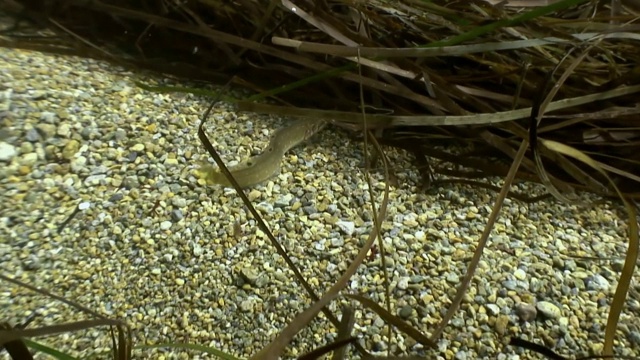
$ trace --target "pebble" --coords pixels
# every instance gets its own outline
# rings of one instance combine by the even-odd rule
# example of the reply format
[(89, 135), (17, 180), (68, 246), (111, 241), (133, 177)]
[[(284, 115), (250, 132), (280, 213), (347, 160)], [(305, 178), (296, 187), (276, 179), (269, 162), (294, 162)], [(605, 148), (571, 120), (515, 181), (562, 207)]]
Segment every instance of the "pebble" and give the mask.
[(248, 195), (248, 199), (253, 202), (254, 201), (258, 199), (262, 196), (262, 193), (260, 191), (253, 189), (255, 190), (251, 190)]
[(145, 149), (145, 145), (141, 143), (138, 143), (130, 147), (130, 149), (131, 151), (140, 152), (144, 150)]
[(26, 153), (28, 154), (23, 154), (20, 158), (20, 164), (24, 166), (31, 166), (35, 164), (38, 160), (38, 155), (35, 153)]
[(352, 221), (345, 221), (341, 220), (336, 222), (336, 226), (345, 234), (348, 236), (354, 235), (353, 234), (355, 230), (355, 223)]
[(504, 315), (499, 315), (496, 320), (495, 325), (495, 329), (498, 334), (502, 336), (504, 336), (507, 332), (508, 326), (510, 321), (508, 316)]
[(408, 277), (400, 277), (398, 280), (397, 285), (398, 289), (404, 290), (408, 289), (409, 285), (410, 278)]
[(294, 198), (292, 194), (287, 194), (277, 198), (277, 199), (274, 203), (274, 207), (277, 208), (284, 208), (288, 207), (293, 199)]
[(41, 140), (41, 137), (37, 130), (35, 128), (31, 128), (27, 130), (25, 136), (26, 140), (32, 142), (37, 142)]
[(62, 157), (67, 160), (71, 160), (73, 158), (80, 148), (80, 143), (76, 140), (70, 140), (64, 147), (62, 153)]
[(453, 284), (458, 284), (460, 280), (460, 278), (458, 274), (454, 273), (448, 273), (446, 277), (446, 281)]
[(187, 206), (187, 201), (185, 198), (179, 197), (173, 197), (171, 200), (172, 205), (177, 208), (183, 208)]
[(71, 133), (71, 128), (70, 124), (66, 123), (62, 123), (57, 129), (57, 134), (62, 137), (69, 137), (69, 136)]
[[(10, 123), (0, 131), (0, 201), (12, 207), (0, 215), (0, 271), (31, 280), (34, 285), (56, 291), (51, 285), (65, 283), (64, 296), (84, 299), (82, 304), (130, 322), (135, 343), (161, 343), (170, 335), (197, 344), (212, 344), (237, 357), (251, 357), (311, 302), (233, 189), (199, 184), (192, 173), (201, 160), (211, 161), (199, 141), (196, 126), (207, 104), (193, 95), (150, 93), (135, 87), (134, 80), (153, 83), (157, 80), (87, 59), (68, 58), (0, 48), (2, 106), (10, 106)], [(463, 359), (492, 358), (516, 359), (532, 355), (517, 348), (501, 345), (506, 337), (515, 335), (545, 343), (555, 338), (561, 353), (584, 353), (599, 346), (607, 315), (603, 308), (609, 302), (623, 262), (580, 261), (589, 257), (620, 258), (619, 249), (627, 246), (626, 225), (615, 204), (603, 203), (588, 210), (551, 201), (527, 204), (507, 198), (462, 305), (438, 341), (439, 353), (421, 349), (406, 336), (394, 336), (394, 343), (386, 345), (386, 322), (366, 310), (356, 320), (359, 342), (367, 349), (382, 351), (381, 356), (415, 355)], [(274, 234), (318, 294), (331, 286), (350, 264), (374, 225), (368, 188), (359, 168), (362, 144), (331, 128), (318, 134), (313, 145), (296, 147), (288, 152), (279, 176), (246, 191)], [(440, 184), (424, 192), (416, 190), (418, 176), (407, 153), (389, 150), (400, 185), (392, 189), (381, 233), (390, 280), (392, 312), (427, 334), (448, 307), (469, 263), (497, 195), (492, 190), (453, 183)], [(288, 121), (255, 114), (237, 113), (227, 104), (218, 103), (205, 125), (207, 135), (225, 161), (238, 161), (266, 146), (273, 131)], [(77, 316), (71, 309), (55, 307), (43, 297), (14, 297), (22, 291), (10, 285), (0, 296), (0, 317), (20, 324), (15, 315), (43, 308), (52, 324)], [(348, 291), (363, 293), (380, 304), (386, 295), (378, 247), (350, 280)], [(639, 333), (633, 319), (640, 306), (638, 295), (632, 292), (627, 300), (614, 353), (638, 356)], [(334, 339), (333, 328), (323, 321), (313, 321), (289, 348), (287, 358), (295, 358)], [(72, 336), (50, 338), (52, 345), (77, 352), (79, 357), (91, 357), (85, 343)], [(179, 349), (162, 350), (145, 349), (139, 354), (145, 358), (190, 358), (194, 355)], [(518, 183), (513, 190), (529, 194), (545, 192), (540, 185)], [(59, 235), (55, 230), (81, 203), (92, 204), (74, 216)], [(381, 198), (381, 172), (372, 171), (374, 196)], [(111, 347), (109, 336), (95, 336), (96, 347)], [(241, 269), (253, 270), (245, 280)], [(500, 179), (483, 180), (500, 186)], [(177, 85), (166, 79), (161, 84)]]
[(345, 243), (343, 238), (341, 237), (333, 237), (335, 238), (331, 238), (330, 242), (332, 247), (342, 247), (344, 244)]
[(6, 162), (10, 161), (17, 155), (17, 151), (15, 147), (12, 145), (5, 142), (0, 142), (0, 161), (2, 161)]
[(55, 125), (48, 123), (50, 124), (44, 123), (40, 123), (36, 125), (35, 124), (35, 128), (40, 132), (45, 141), (55, 136), (57, 129)]
[(525, 280), (527, 276), (526, 272), (524, 270), (520, 269), (516, 269), (514, 273), (514, 277), (519, 280)]
[(402, 319), (406, 319), (410, 318), (413, 313), (413, 309), (411, 306), (407, 305), (406, 305), (402, 307), (401, 307), (399, 313), (398, 311), (398, 316), (402, 318)]
[(608, 292), (611, 286), (609, 281), (601, 275), (599, 274), (594, 274), (593, 276), (589, 277), (585, 283), (587, 290), (592, 290), (599, 291)]
[(537, 310), (535, 306), (527, 303), (518, 303), (516, 306), (515, 310), (517, 315), (520, 319), (520, 320), (528, 322), (528, 321), (532, 321), (536, 318), (537, 314)]
[(489, 314), (494, 316), (499, 314), (500, 312), (500, 307), (495, 304), (487, 304), (486, 307), (488, 311)]
[(536, 305), (536, 309), (543, 315), (548, 318), (553, 319), (557, 319), (561, 317), (562, 316), (562, 312), (560, 308), (554, 304), (550, 302), (546, 301), (539, 301)]
[(184, 217), (183, 212), (179, 209), (175, 209), (171, 211), (171, 219), (175, 222), (177, 222), (183, 219)]

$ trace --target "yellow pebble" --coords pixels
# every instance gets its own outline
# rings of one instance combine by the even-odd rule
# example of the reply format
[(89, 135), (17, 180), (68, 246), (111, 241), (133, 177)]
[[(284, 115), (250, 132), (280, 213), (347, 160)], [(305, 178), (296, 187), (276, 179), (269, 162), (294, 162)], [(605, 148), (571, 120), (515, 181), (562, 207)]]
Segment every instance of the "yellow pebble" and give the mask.
[(25, 165), (19, 167), (18, 172), (21, 175), (27, 175), (31, 173), (31, 167), (26, 165)]

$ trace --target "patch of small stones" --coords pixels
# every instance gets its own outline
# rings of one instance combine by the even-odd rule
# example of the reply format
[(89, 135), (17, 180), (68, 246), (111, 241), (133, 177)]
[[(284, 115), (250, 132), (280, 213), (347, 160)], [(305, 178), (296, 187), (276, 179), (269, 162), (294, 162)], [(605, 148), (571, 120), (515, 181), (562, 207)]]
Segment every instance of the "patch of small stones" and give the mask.
[[(197, 139), (197, 125), (207, 101), (190, 96), (149, 93), (135, 87), (132, 73), (90, 60), (51, 56), (0, 48), (0, 59), (7, 69), (0, 76), (0, 192), (0, 269), (28, 283), (47, 288), (104, 314), (128, 321), (139, 344), (182, 340), (216, 347), (235, 355), (250, 356), (272, 339), (310, 300), (232, 189), (202, 186), (192, 172), (201, 161), (211, 161)], [(622, 263), (591, 261), (588, 257), (619, 258), (626, 247), (625, 227), (610, 203), (586, 210), (553, 202), (527, 204), (508, 199), (461, 307), (433, 351), (424, 349), (411, 338), (400, 336), (388, 347), (384, 320), (370, 311), (358, 311), (355, 332), (361, 335), (364, 347), (376, 353), (438, 354), (446, 359), (518, 358), (524, 351), (504, 345), (507, 338), (517, 336), (549, 346), (564, 354), (599, 352), (608, 309)], [(382, 225), (381, 240), (346, 288), (382, 303), (385, 292), (380, 245), (385, 249), (393, 309), (398, 316), (427, 333), (434, 330), (453, 297), (495, 201), (494, 192), (457, 184), (441, 185), (425, 193), (417, 190), (417, 176), (404, 154), (391, 152), (402, 187), (391, 190), (387, 220)], [(368, 187), (357, 167), (363, 162), (359, 146), (335, 129), (318, 134), (316, 142), (289, 152), (283, 162), (283, 173), (246, 193), (317, 293), (324, 291), (344, 272), (373, 227)], [(206, 128), (210, 138), (225, 160), (232, 163), (260, 151), (283, 120), (233, 112), (228, 106), (217, 107)], [(35, 324), (54, 324), (74, 318), (78, 313), (65, 307), (55, 311), (50, 301), (37, 297), (15, 296), (23, 290), (11, 290), (0, 295), (1, 316), (17, 325), (29, 311), (50, 311)], [(617, 355), (636, 356), (640, 334), (632, 315), (640, 310), (637, 292), (633, 292), (620, 324)], [(326, 323), (315, 322), (299, 336), (287, 355), (295, 356), (336, 338)], [(79, 343), (57, 337), (46, 339), (59, 348), (81, 351), (89, 340), (93, 347), (109, 348), (108, 335), (96, 332)], [(379, 205), (383, 186), (381, 174), (375, 173), (372, 181)], [(520, 183), (514, 189), (524, 194), (539, 192), (539, 187)], [(175, 358), (186, 358), (190, 354), (176, 349)]]

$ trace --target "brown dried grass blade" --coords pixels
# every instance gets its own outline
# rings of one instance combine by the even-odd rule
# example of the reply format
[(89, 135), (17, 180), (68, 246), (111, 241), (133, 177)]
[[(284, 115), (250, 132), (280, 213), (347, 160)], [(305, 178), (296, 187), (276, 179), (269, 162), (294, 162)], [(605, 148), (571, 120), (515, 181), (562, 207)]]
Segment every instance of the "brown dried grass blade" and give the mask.
[[(6, 350), (11, 359), (15, 360), (20, 359), (29, 360), (33, 360), (33, 357), (29, 351), (23, 339), (19, 339), (10, 341), (4, 343), (0, 342), (0, 353), (2, 350)], [(7, 323), (0, 323), (0, 329), (5, 330), (12, 330), (12, 327)]]
[(298, 360), (309, 360), (318, 359), (327, 354), (331, 352), (335, 353), (340, 350), (344, 349), (350, 344), (356, 341), (358, 339), (354, 337), (350, 337), (346, 339), (337, 340), (331, 343), (321, 347), (315, 349), (299, 357)]
[[(529, 142), (531, 146), (533, 158), (536, 164), (536, 172), (549, 193), (559, 200), (568, 203), (579, 204), (581, 203), (575, 194), (568, 196), (560, 192), (553, 184), (548, 173), (545, 169), (538, 147), (537, 129), (549, 105), (567, 79), (571, 74), (586, 57), (591, 49), (599, 43), (599, 39), (596, 42), (591, 44), (572, 61), (557, 81), (552, 85), (553, 77), (555, 73), (569, 58), (572, 53), (576, 48), (570, 49), (558, 63), (555, 67), (553, 71), (549, 73), (543, 85), (544, 90), (540, 92), (533, 105), (530, 119)], [(589, 175), (574, 166), (568, 162), (562, 162), (565, 170), (575, 177), (579, 179), (589, 178)]]
[[(342, 313), (340, 322), (340, 326), (338, 328), (337, 340), (346, 340), (351, 338), (351, 334), (355, 323), (355, 313), (354, 308), (348, 305), (342, 307)], [(346, 353), (349, 346), (343, 346), (333, 351), (332, 360), (344, 360), (346, 357)]]
[(22, 329), (0, 330), (0, 346), (7, 344), (9, 342), (25, 338), (54, 335), (58, 334), (90, 329), (91, 328), (101, 326), (116, 326), (124, 324), (121, 320), (103, 319), (95, 319), (93, 320), (86, 320), (61, 324), (46, 326), (30, 329)]
[[(532, 108), (528, 107), (519, 109), (492, 113), (484, 113), (465, 115), (399, 115), (395, 116), (382, 114), (370, 114), (366, 116), (371, 124), (371, 128), (383, 124), (388, 127), (395, 126), (432, 126), (455, 125), (492, 125), (514, 120), (529, 118)], [(357, 124), (362, 122), (358, 113), (342, 111), (313, 109), (309, 108), (294, 108), (244, 101), (238, 101), (238, 110), (272, 114), (276, 113), (288, 116), (299, 117), (311, 117), (347, 123)], [(616, 98), (640, 92), (640, 85), (633, 85), (620, 87), (606, 91), (568, 98), (551, 102), (546, 108), (547, 112), (572, 108), (598, 101)], [(430, 99), (427, 103), (441, 109), (441, 105), (435, 103)]]

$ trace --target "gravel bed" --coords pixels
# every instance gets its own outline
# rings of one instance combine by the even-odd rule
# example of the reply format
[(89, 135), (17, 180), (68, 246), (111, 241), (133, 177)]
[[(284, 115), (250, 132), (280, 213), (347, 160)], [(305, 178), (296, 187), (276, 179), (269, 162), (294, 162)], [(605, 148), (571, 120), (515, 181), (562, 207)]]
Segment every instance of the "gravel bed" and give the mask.
[[(208, 100), (190, 95), (150, 93), (136, 87), (134, 80), (158, 81), (95, 61), (0, 48), (0, 263), (0, 272), (45, 288), (110, 317), (126, 320), (132, 327), (136, 344), (187, 342), (213, 346), (237, 356), (250, 356), (272, 339), (294, 315), (311, 303), (232, 189), (203, 185), (194, 175), (198, 164), (209, 159), (197, 136), (197, 126)], [(558, 354), (579, 356), (600, 352), (608, 311), (626, 250), (626, 223), (618, 205), (606, 203), (584, 209), (551, 200), (530, 204), (508, 199), (462, 306), (434, 350), (424, 349), (411, 338), (398, 336), (388, 350), (384, 323), (378, 316), (357, 306), (355, 332), (365, 347), (377, 354), (414, 354), (458, 360), (484, 358), (511, 359), (542, 357), (505, 345), (513, 335), (552, 347)], [(286, 154), (281, 175), (246, 192), (317, 293), (325, 291), (348, 265), (373, 226), (366, 181), (360, 169), (363, 162), (361, 146), (340, 129), (327, 128), (306, 146), (299, 146)], [(449, 183), (422, 193), (417, 187), (419, 177), (405, 154), (390, 152), (401, 187), (391, 189), (388, 217), (383, 226), (394, 311), (427, 334), (435, 328), (461, 280), (497, 195), (490, 190)], [(261, 151), (274, 131), (288, 120), (237, 112), (230, 106), (217, 106), (207, 125), (208, 136), (226, 161), (234, 162)], [(0, 298), (0, 316), (15, 326), (35, 311), (34, 326), (89, 318), (68, 306), (5, 283)], [(637, 319), (640, 305), (636, 281), (621, 318), (615, 350), (617, 355), (638, 356), (640, 337)], [(84, 334), (67, 334), (40, 341), (80, 356), (103, 351), (111, 346), (107, 330), (100, 328)], [(353, 278), (348, 290), (382, 302), (385, 293), (379, 256), (373, 255)], [(287, 355), (289, 359), (336, 338), (335, 330), (322, 316), (296, 338)], [(188, 350), (135, 350), (135, 358), (197, 359), (199, 353)], [(542, 193), (540, 186), (522, 183), (515, 189), (526, 194)], [(373, 175), (374, 192), (381, 198), (382, 177), (379, 172)], [(596, 200), (584, 195), (585, 203)]]

